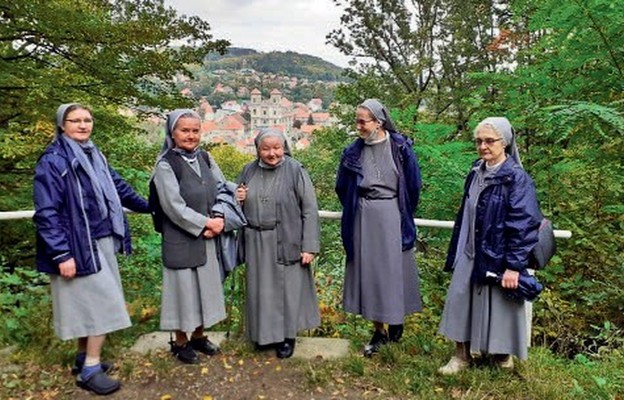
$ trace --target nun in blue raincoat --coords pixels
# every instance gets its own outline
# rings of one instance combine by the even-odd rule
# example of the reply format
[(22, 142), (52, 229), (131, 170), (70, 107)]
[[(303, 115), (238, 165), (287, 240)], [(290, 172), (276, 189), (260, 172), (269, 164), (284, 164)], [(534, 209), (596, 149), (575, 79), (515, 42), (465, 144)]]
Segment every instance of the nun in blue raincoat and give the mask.
[[(456, 343), (455, 354), (446, 365), (438, 369), (441, 374), (454, 374), (468, 367), (472, 356), (476, 354), (491, 354), (501, 368), (513, 369), (513, 355), (524, 360), (528, 355), (526, 302), (512, 299), (505, 295), (505, 291), (517, 289), (520, 277), (525, 275), (529, 265), (530, 253), (538, 239), (538, 230), (542, 217), (537, 201), (534, 183), (522, 167), (510, 122), (506, 118), (494, 117), (483, 120), (475, 129), (474, 140), (480, 158), (473, 165), (465, 181), (463, 198), (457, 217), (447, 257), (445, 269), (453, 273), (440, 325), (439, 332)], [(488, 274), (500, 275), (500, 283), (493, 283)]]

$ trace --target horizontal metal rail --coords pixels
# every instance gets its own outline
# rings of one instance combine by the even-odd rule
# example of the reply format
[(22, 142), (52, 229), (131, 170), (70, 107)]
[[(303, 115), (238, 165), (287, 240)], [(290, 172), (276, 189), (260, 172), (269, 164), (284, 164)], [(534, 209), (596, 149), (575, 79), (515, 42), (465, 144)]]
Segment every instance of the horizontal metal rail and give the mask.
[[(417, 226), (422, 227), (435, 228), (452, 229), (454, 225), (454, 221), (447, 221), (427, 219), (415, 218), (414, 220)], [(0, 212), (0, 220), (7, 220), (28, 219), (33, 217), (35, 211), (29, 210), (24, 211), (10, 211)], [(327, 219), (339, 219), (343, 213), (339, 212), (319, 210), (319, 217)], [(556, 238), (567, 239), (571, 238), (572, 232), (568, 230), (555, 230), (554, 234)]]

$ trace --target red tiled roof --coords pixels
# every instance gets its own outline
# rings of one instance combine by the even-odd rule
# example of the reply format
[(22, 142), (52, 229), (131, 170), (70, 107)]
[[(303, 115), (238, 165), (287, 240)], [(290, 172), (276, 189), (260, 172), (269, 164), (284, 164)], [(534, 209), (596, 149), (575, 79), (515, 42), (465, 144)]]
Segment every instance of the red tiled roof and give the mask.
[(296, 108), (294, 111), (294, 117), (298, 119), (307, 119), (309, 116), (309, 110), (308, 110), (301, 108)]
[(261, 94), (261, 91), (256, 88), (254, 88), (251, 92), (251, 94)]
[(312, 113), (312, 117), (315, 122), (324, 121), (328, 120), (330, 118), (330, 114), (329, 113), (325, 113), (320, 112), (316, 113)]
[(201, 132), (203, 133), (207, 133), (217, 129), (217, 125), (214, 121), (210, 120), (208, 120), (201, 123)]
[(323, 128), (319, 125), (304, 125), (301, 127), (301, 131), (306, 134), (311, 134), (315, 131)]
[(235, 113), (230, 116), (230, 117), (235, 119), (241, 123), (241, 124), (245, 125), (247, 122), (243, 116), (239, 113)]
[(244, 125), (235, 117), (231, 116), (227, 116), (219, 122), (218, 126), (219, 124), (220, 129), (225, 130), (242, 130), (244, 129)]
[(278, 124), (271, 126), (271, 128), (276, 129), (283, 133), (285, 133), (285, 129), (286, 131), (285, 125), (281, 124)]

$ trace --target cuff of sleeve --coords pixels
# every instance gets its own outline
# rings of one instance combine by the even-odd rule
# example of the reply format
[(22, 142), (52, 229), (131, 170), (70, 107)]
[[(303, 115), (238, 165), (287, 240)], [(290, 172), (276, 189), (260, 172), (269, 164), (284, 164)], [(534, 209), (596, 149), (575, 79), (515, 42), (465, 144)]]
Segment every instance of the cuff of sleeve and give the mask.
[(516, 266), (506, 265), (506, 267), (504, 268), (518, 272), (522, 272), (521, 271), (527, 268), (525, 267), (520, 267)]
[(72, 258), (72, 256), (70, 252), (65, 252), (54, 257), (53, 260), (58, 264), (62, 263)]

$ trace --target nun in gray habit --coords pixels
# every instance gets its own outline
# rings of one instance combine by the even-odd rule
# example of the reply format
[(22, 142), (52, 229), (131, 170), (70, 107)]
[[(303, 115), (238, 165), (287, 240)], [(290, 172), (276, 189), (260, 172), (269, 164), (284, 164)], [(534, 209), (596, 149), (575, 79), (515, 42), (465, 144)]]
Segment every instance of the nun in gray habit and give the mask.
[[(468, 367), (472, 357), (477, 354), (490, 354), (501, 368), (513, 369), (513, 355), (526, 360), (528, 351), (526, 305), (524, 301), (512, 300), (504, 296), (503, 288), (516, 289), (519, 273), (526, 273), (530, 252), (537, 242), (538, 229), (542, 216), (537, 202), (535, 188), (532, 180), (522, 167), (515, 142), (511, 125), (506, 118), (494, 117), (483, 120), (475, 129), (475, 142), (480, 158), (474, 164), (466, 180), (461, 208), (458, 213), (448, 253), (445, 270), (453, 272), (439, 330), (441, 334), (456, 342), (456, 353), (447, 364), (439, 369), (440, 374), (454, 374)], [(501, 283), (490, 282), (486, 277), (489, 271), (503, 276)]]
[(265, 129), (258, 134), (255, 140), (258, 159), (245, 166), (239, 179), (241, 185), (237, 192), (237, 199), (243, 203), (243, 208), (248, 224), (244, 229), (242, 247), (247, 268), (246, 273), (247, 292), (246, 301), (247, 333), (251, 341), (261, 348), (273, 345), (279, 358), (287, 358), (293, 355), (297, 331), (314, 328), (320, 324), (320, 317), (311, 262), (320, 249), (318, 210), (314, 188), (307, 172), (301, 164), (291, 157), (285, 136), (279, 130)]
[(378, 100), (368, 99), (356, 109), (356, 122), (359, 138), (344, 151), (337, 174), (336, 191), (343, 207), (341, 226), (342, 239), (346, 254), (346, 266), (344, 288), (344, 307), (347, 312), (356, 313), (373, 322), (375, 330), (370, 342), (364, 347), (364, 356), (371, 356), (389, 341), (398, 342), (402, 336), (404, 317), (422, 309), (420, 296), (418, 272), (413, 248), (416, 240), (416, 227), (413, 219), (418, 203), (421, 184), (418, 162), (412, 147), (412, 140), (397, 132), (386, 109)]
[[(199, 148), (201, 119), (196, 112), (185, 109), (177, 109), (169, 114), (166, 123), (166, 135), (162, 153), (157, 161), (152, 179), (158, 195), (158, 199), (163, 212), (162, 239), (163, 279), (160, 327), (164, 330), (175, 331), (175, 339), (171, 343), (171, 353), (184, 363), (197, 363), (198, 359), (196, 351), (209, 355), (217, 353), (219, 349), (204, 336), (204, 330), (225, 318), (224, 296), (214, 237), (222, 232), (224, 224), (223, 216), (212, 212), (217, 195), (217, 186), (226, 181), (214, 159), (207, 153)], [(189, 340), (186, 332), (192, 332)]]

